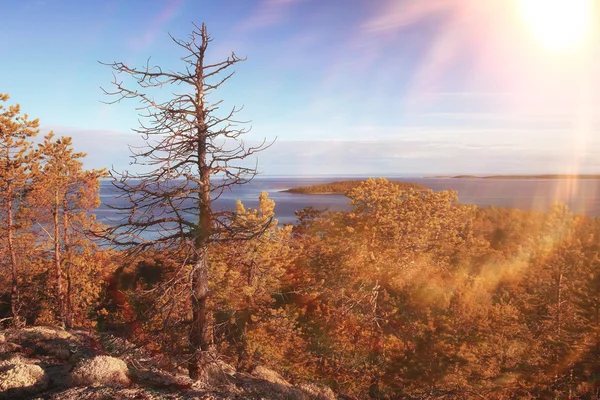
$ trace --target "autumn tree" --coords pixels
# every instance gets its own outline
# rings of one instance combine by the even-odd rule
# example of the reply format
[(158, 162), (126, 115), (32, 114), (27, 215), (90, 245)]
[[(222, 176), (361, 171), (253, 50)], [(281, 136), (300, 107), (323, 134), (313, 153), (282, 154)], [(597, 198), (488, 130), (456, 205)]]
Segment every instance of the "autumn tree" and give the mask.
[(69, 329), (73, 324), (73, 282), (76, 278), (73, 274), (73, 266), (78, 263), (77, 258), (88, 248), (95, 245), (86, 237), (86, 233), (95, 228), (95, 217), (89, 213), (99, 206), (99, 179), (106, 176), (106, 170), (84, 170), (82, 160), (86, 153), (74, 152), (71, 137), (54, 138), (54, 134), (50, 132), (39, 146), (36, 155), (36, 162), (32, 164), (33, 174), (31, 194), (27, 201), (31, 208), (36, 210), (36, 215), (32, 216), (51, 243), (49, 247), (52, 249), (52, 262), (55, 280), (55, 294), (58, 318)]
[[(204, 368), (211, 341), (207, 303), (209, 292), (208, 259), (212, 244), (227, 232), (229, 241), (237, 236), (229, 222), (233, 212), (214, 210), (213, 201), (234, 185), (246, 183), (256, 174), (255, 167), (242, 163), (245, 159), (265, 147), (264, 143), (253, 147), (246, 147), (240, 137), (247, 131), (235, 117), (239, 110), (235, 108), (221, 114), (222, 101), (213, 99), (213, 92), (233, 76), (232, 67), (242, 60), (233, 53), (226, 60), (213, 62), (208, 57), (207, 49), (212, 40), (204, 25), (195, 27), (188, 40), (172, 39), (182, 50), (183, 72), (175, 72), (147, 63), (144, 67), (136, 68), (117, 62), (108, 64), (115, 72), (114, 89), (106, 92), (118, 102), (124, 99), (134, 99), (141, 103), (142, 123), (135, 131), (141, 134), (146, 141), (146, 147), (132, 149), (133, 163), (145, 167), (144, 172), (115, 173), (115, 186), (125, 204), (115, 208), (127, 216), (110, 230), (113, 242), (134, 249), (159, 248), (169, 252), (180, 261), (182, 268), (189, 268), (189, 285), (192, 316), (189, 326), (190, 358), (188, 368), (190, 377), (197, 380), (206, 376)], [(177, 92), (164, 101), (164, 92), (159, 91), (171, 86)]]
[[(252, 232), (254, 228), (260, 230), (247, 241), (224, 241), (219, 244), (211, 258), (212, 287), (215, 294), (213, 301), (215, 309), (220, 312), (222, 322), (219, 336), (230, 345), (231, 353), (237, 357), (239, 368), (250, 368), (257, 358), (267, 358), (272, 366), (277, 362), (285, 362), (290, 348), (284, 344), (288, 338), (294, 341), (293, 322), (287, 321), (282, 310), (276, 310), (274, 293), (278, 292), (282, 284), (281, 280), (286, 271), (286, 267), (294, 257), (290, 245), (291, 226), (278, 227), (274, 214), (275, 202), (269, 199), (267, 192), (262, 192), (259, 198), (259, 204), (257, 209), (246, 208), (238, 199), (235, 216), (231, 222), (235, 232), (241, 231)], [(277, 331), (278, 343), (273, 343), (273, 338), (265, 334), (269, 330)]]
[(19, 316), (19, 266), (21, 261), (18, 257), (15, 240), (19, 234), (16, 222), (16, 214), (20, 206), (24, 191), (29, 179), (29, 161), (32, 155), (32, 148), (31, 139), (38, 134), (38, 119), (30, 120), (27, 114), (21, 114), (19, 105), (5, 107), (2, 103), (8, 101), (9, 97), (7, 94), (0, 94), (0, 222), (3, 233), (3, 251), (8, 266), (11, 272), (11, 314), (16, 323)]

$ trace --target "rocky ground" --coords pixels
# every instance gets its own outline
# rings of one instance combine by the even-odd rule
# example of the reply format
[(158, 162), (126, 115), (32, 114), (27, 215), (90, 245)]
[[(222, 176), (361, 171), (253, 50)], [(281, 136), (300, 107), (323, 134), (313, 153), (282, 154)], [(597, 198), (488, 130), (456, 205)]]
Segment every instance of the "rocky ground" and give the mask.
[(250, 374), (236, 372), (232, 367), (217, 360), (211, 364), (208, 383), (193, 382), (182, 373), (170, 372), (160, 369), (152, 359), (121, 339), (107, 336), (103, 337), (84, 331), (68, 331), (52, 327), (32, 327), (0, 331), (0, 399), (178, 399), (203, 399), (208, 400), (235, 399), (333, 400), (338, 397), (328, 388), (312, 384), (292, 385), (275, 372), (263, 367), (258, 367)]

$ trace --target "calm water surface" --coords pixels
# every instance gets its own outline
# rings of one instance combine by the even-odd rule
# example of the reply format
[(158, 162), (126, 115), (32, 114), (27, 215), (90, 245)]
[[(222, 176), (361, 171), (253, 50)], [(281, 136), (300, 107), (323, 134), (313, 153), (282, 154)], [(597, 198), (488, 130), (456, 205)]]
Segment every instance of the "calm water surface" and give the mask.
[[(560, 202), (568, 205), (572, 212), (595, 217), (600, 216), (600, 179), (569, 180), (565, 179), (491, 179), (421, 178), (389, 178), (393, 180), (420, 183), (435, 191), (446, 190), (456, 190), (461, 203), (482, 206), (490, 205), (531, 210), (544, 211), (555, 202)], [(250, 183), (225, 192), (214, 204), (214, 209), (234, 209), (237, 198), (242, 200), (245, 206), (254, 208), (258, 207), (258, 198), (261, 191), (267, 191), (276, 204), (276, 216), (281, 223), (292, 223), (296, 221), (294, 212), (310, 206), (320, 209), (325, 208), (336, 211), (349, 210), (348, 199), (342, 195), (307, 195), (286, 193), (282, 191), (287, 188), (357, 178), (305, 177), (261, 177), (255, 179)], [(106, 205), (116, 203), (110, 182), (101, 182), (101, 198), (102, 204), (96, 212), (98, 218), (101, 222), (110, 223), (110, 219), (115, 217), (115, 212)]]

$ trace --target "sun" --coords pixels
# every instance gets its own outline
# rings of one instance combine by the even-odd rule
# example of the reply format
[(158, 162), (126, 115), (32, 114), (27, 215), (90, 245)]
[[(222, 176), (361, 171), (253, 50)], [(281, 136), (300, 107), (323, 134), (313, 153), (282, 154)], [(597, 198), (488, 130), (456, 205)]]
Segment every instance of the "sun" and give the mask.
[(587, 38), (591, 27), (592, 17), (592, 0), (515, 0), (517, 1), (526, 24), (543, 46), (552, 51), (560, 51), (581, 46)]

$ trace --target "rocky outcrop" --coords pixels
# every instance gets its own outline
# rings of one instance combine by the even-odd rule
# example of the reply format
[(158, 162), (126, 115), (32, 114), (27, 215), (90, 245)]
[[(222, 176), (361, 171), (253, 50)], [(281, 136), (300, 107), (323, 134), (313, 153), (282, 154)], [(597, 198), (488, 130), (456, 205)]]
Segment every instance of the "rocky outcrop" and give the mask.
[(313, 384), (293, 385), (276, 372), (261, 366), (249, 374), (241, 373), (222, 361), (215, 359), (208, 368), (209, 382), (202, 384), (191, 380), (183, 373), (163, 370), (147, 355), (122, 339), (112, 338), (107, 340), (93, 333), (82, 331), (71, 331), (50, 327), (34, 327), (0, 331), (0, 399), (32, 398), (78, 400), (106, 398), (115, 399), (202, 399), (207, 400), (232, 399), (333, 400), (337, 398), (331, 389)]

